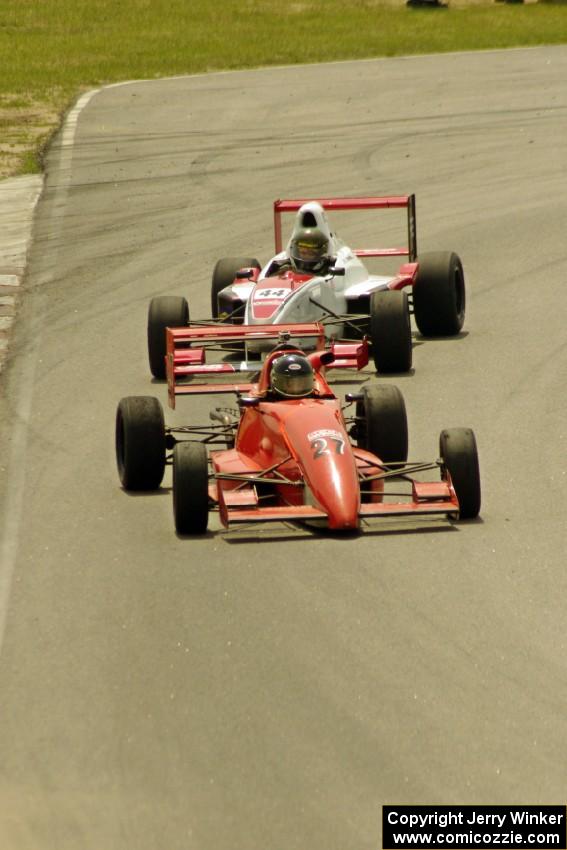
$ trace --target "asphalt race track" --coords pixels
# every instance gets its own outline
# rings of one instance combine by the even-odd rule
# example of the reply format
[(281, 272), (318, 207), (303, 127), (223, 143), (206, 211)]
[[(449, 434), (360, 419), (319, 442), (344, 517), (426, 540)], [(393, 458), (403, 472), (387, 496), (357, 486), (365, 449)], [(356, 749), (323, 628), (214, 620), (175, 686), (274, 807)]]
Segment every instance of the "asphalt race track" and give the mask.
[[(24, 850), (377, 850), (383, 803), (562, 803), (567, 783), (566, 648), (567, 346), (565, 332), (567, 264), (567, 47), (286, 68), (137, 83), (104, 89), (80, 113), (73, 144), (61, 136), (50, 152), (45, 190), (36, 212), (35, 235), (12, 361), (3, 376), (0, 415), (3, 558), (0, 577), (0, 848)], [(393, 378), (405, 395), (410, 421), (410, 458), (435, 458), (441, 428), (470, 424), (478, 435), (484, 502), (479, 521), (374, 524), (358, 538), (331, 538), (281, 526), (222, 532), (215, 518), (205, 539), (177, 538), (173, 528), (169, 477), (158, 495), (126, 495), (115, 472), (113, 433), (116, 403), (124, 395), (155, 394), (165, 403), (165, 387), (148, 377), (145, 334), (147, 304), (152, 294), (186, 294), (194, 317), (208, 315), (210, 273), (219, 256), (245, 253), (265, 261), (272, 252), (271, 204), (275, 197), (407, 193), (416, 192), (419, 250), (455, 250), (463, 259), (469, 294), (466, 333), (454, 340), (415, 341), (415, 374)], [(206, 421), (216, 399), (182, 402), (169, 422)], [(354, 231), (362, 246), (388, 234), (390, 218), (374, 222), (363, 215)]]

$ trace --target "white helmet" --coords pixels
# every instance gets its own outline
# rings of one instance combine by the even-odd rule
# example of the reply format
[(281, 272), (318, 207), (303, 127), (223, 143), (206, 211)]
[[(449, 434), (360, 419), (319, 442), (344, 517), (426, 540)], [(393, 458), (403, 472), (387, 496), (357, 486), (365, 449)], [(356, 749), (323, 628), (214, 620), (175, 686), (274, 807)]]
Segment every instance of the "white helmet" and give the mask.
[(288, 246), (288, 254), (297, 270), (309, 272), (318, 271), (333, 254), (333, 238), (324, 208), (318, 202), (312, 201), (302, 205), (297, 213), (294, 228)]

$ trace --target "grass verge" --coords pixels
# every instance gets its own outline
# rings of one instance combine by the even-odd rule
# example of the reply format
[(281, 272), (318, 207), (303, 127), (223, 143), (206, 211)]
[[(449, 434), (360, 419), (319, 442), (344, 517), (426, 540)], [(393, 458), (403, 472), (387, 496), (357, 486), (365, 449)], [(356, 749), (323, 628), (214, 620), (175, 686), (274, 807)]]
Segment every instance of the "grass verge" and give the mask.
[(215, 0), (85, 0), (4, 0), (0, 9), (0, 177), (41, 170), (41, 151), (71, 102), (84, 90), (120, 80), (158, 77), (226, 69), (453, 51), (567, 43), (564, 6), (545, 3), (513, 4), (477, 3), (473, 5), (450, 5), (448, 9), (409, 9), (391, 0), (226, 0), (221, 5)]

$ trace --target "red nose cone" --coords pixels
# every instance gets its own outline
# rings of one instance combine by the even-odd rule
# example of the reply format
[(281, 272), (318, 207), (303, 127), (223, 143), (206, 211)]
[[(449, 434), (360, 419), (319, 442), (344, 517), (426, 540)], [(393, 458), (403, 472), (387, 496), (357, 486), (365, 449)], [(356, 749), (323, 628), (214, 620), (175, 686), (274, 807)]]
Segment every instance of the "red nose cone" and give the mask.
[(305, 403), (297, 402), (288, 408), (289, 412), (285, 417), (285, 425), (290, 445), (295, 453), (313, 503), (327, 514), (329, 530), (353, 530), (359, 528), (360, 490), (356, 463), (336, 400), (315, 403), (306, 399)]
[(312, 490), (315, 499), (328, 516), (328, 526), (330, 530), (353, 530), (359, 528), (359, 515), (360, 502), (358, 477), (351, 451), (342, 453), (330, 454), (322, 458), (322, 462), (316, 471), (317, 475), (311, 478), (313, 483)]

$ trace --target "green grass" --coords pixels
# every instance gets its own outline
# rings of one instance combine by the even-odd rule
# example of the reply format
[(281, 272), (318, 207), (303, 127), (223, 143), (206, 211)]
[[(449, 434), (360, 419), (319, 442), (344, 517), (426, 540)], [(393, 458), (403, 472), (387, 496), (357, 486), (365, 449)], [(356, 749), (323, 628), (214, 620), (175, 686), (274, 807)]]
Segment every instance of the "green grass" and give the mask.
[[(61, 114), (82, 90), (123, 79), (149, 78), (214, 70), (397, 55), (567, 43), (567, 11), (564, 6), (544, 3), (516, 4), (450, 5), (448, 9), (407, 9), (402, 0), (396, 5), (367, 0), (213, 0), (2, 0), (0, 7), (0, 116), (20, 133), (24, 116), (34, 116), (35, 124), (28, 120), (27, 147), (33, 149), (45, 139), (45, 124), (54, 129)], [(25, 149), (10, 165), (13, 172), (40, 168), (39, 159)], [(0, 148), (0, 158), (10, 139), (10, 130)]]

